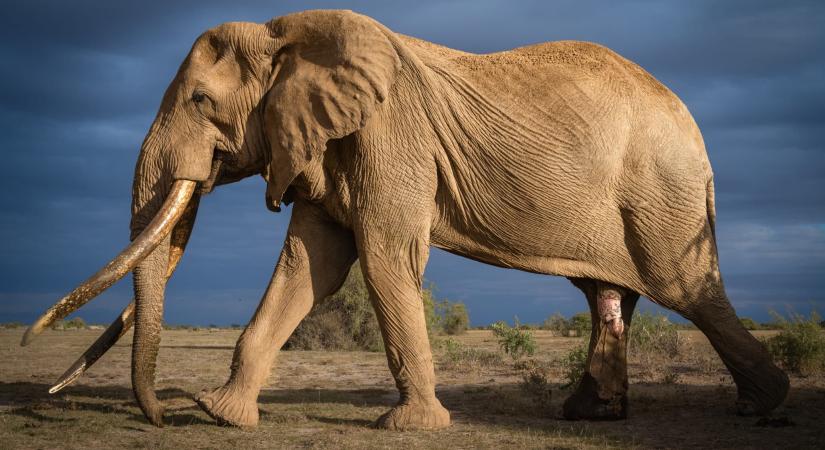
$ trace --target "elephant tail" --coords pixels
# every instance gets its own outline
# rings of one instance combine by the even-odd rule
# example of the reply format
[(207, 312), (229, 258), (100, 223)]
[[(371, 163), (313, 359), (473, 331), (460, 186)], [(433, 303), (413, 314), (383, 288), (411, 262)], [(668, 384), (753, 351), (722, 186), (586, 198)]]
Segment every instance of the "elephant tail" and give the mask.
[(711, 233), (715, 244), (716, 240), (715, 227), (716, 222), (715, 199), (713, 178), (712, 176), (708, 178), (706, 189), (706, 204), (707, 216), (711, 231)]

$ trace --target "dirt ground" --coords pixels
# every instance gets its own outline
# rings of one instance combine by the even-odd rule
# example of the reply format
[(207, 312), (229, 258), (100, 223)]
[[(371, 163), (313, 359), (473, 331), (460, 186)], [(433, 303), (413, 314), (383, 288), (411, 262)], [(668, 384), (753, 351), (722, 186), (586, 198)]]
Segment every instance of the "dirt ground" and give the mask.
[[(398, 396), (382, 353), (350, 352), (283, 352), (259, 401), (262, 422), (255, 431), (218, 427), (191, 400), (193, 393), (224, 383), (239, 330), (164, 331), (157, 383), (160, 397), (167, 406), (167, 425), (160, 430), (147, 424), (132, 397), (129, 375), (130, 334), (74, 385), (53, 396), (46, 390), (101, 331), (49, 331), (27, 348), (18, 345), (24, 329), (0, 330), (0, 448), (411, 448), (825, 448), (825, 381), (822, 377), (792, 378), (792, 390), (785, 404), (768, 420), (734, 415), (735, 389), (730, 378), (700, 333), (682, 332), (682, 355), (666, 364), (636, 359), (631, 366), (630, 418), (620, 422), (569, 422), (558, 418), (562, 402), (570, 392), (561, 388), (564, 373), (557, 361), (579, 342), (578, 338), (559, 338), (542, 331), (535, 332), (540, 349), (535, 358), (550, 365), (551, 413), (541, 410), (521, 385), (523, 379), (511, 362), (464, 367), (447, 366), (442, 350), (436, 352), (439, 399), (452, 412), (453, 426), (438, 432), (390, 432), (371, 428), (374, 420), (394, 404)], [(471, 347), (496, 351), (496, 344), (489, 331), (472, 331), (456, 339)]]

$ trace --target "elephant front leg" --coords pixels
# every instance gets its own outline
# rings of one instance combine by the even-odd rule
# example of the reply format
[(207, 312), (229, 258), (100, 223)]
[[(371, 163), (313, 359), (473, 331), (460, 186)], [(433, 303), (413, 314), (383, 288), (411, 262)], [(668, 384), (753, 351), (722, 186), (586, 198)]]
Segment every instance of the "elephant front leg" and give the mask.
[(301, 202), (296, 202), (283, 250), (269, 286), (253, 318), (239, 338), (233, 358), (230, 378), (224, 386), (213, 390), (202, 391), (196, 398), (197, 404), (221, 424), (243, 427), (255, 427), (258, 421), (257, 399), (261, 388), (268, 378), (277, 353), (300, 322), (308, 313), (315, 302), (322, 300), (340, 287), (357, 256), (352, 233), (334, 224), (319, 209)]
[(576, 391), (563, 404), (563, 417), (572, 420), (584, 419), (599, 420), (613, 420), (626, 418), (627, 410), (627, 390), (628, 386), (626, 353), (628, 333), (625, 332), (630, 322), (639, 295), (614, 285), (594, 280), (576, 279), (571, 281), (586, 294), (591, 312), (592, 330), (585, 372)]
[(378, 419), (376, 427), (396, 430), (439, 429), (450, 425), (450, 415), (435, 396), (435, 379), (432, 355), (428, 338), (421, 292), (422, 276), (428, 253), (428, 242), (423, 238), (405, 242), (382, 242), (377, 238), (365, 238), (366, 246), (360, 246), (359, 255), (366, 281), (380, 326), (390, 369), (400, 393), (400, 398), (397, 405)]

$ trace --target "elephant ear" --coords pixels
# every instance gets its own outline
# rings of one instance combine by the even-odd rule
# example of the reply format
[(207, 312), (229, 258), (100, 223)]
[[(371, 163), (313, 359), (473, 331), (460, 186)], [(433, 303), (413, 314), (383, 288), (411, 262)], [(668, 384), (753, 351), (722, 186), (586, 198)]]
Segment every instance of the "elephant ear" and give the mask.
[(274, 62), (276, 66), (273, 84), (266, 97), (265, 115), (266, 131), (271, 151), (269, 163), (264, 175), (267, 180), (267, 206), (276, 212), (287, 188), (310, 162), (322, 156), (328, 140), (341, 138), (354, 132), (364, 126), (379, 104), (384, 101), (400, 67), (398, 55), (385, 33), (372, 19), (347, 11), (311, 11), (278, 18), (268, 24), (272, 36), (282, 45)]

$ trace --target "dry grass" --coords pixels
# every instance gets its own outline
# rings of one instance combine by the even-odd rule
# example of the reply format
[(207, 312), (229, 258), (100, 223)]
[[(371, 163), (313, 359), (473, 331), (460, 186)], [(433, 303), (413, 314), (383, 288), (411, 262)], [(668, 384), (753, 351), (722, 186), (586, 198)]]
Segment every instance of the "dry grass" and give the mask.
[[(667, 370), (680, 374), (672, 384), (639, 363), (631, 363), (631, 419), (621, 422), (600, 423), (568, 422), (555, 418), (567, 393), (558, 389), (563, 382), (562, 369), (553, 363), (578, 344), (578, 338), (553, 338), (550, 332), (534, 331), (538, 350), (533, 358), (548, 369), (543, 372), (552, 391), (548, 412), (537, 408), (521, 372), (508, 363), (483, 364), (468, 372), (461, 364), (437, 364), (438, 394), (453, 416), (454, 426), (438, 432), (388, 432), (371, 428), (372, 421), (394, 404), (397, 395), (382, 352), (284, 352), (279, 362), (259, 400), (262, 413), (260, 427), (253, 432), (215, 426), (191, 401), (192, 393), (224, 383), (238, 331), (164, 331), (157, 386), (168, 408), (166, 428), (157, 429), (147, 424), (134, 402), (129, 383), (129, 345), (118, 345), (77, 384), (52, 397), (46, 393), (49, 386), (100, 331), (48, 331), (28, 349), (17, 346), (23, 329), (0, 330), (0, 448), (318, 448), (626, 448), (630, 447), (711, 448), (815, 448), (825, 441), (821, 418), (825, 416), (825, 380), (816, 377), (792, 378), (793, 389), (781, 413), (797, 426), (777, 428), (755, 426), (757, 419), (738, 417), (731, 412), (736, 390), (705, 339), (697, 332), (685, 332), (679, 358), (668, 362)], [(485, 353), (498, 351), (496, 341), (489, 331), (472, 331), (453, 339)], [(435, 359), (442, 361), (441, 349)]]

